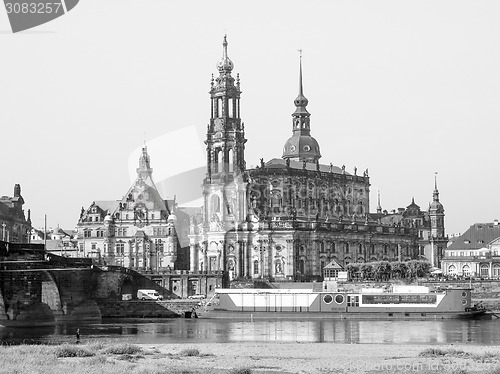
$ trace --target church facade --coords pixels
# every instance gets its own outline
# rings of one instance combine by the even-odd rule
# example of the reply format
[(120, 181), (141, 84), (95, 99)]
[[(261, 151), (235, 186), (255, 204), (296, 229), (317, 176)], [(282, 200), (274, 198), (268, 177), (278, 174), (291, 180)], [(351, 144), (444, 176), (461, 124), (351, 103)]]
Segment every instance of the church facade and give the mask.
[[(351, 174), (343, 167), (320, 163), (321, 154), (319, 143), (311, 134), (310, 114), (307, 109), (308, 101), (304, 95), (301, 62), (299, 73), (299, 93), (294, 102), (295, 110), (292, 115), (292, 135), (285, 143), (281, 157), (261, 162), (257, 168), (247, 169), (245, 159), (245, 130), (240, 114), (240, 79), (232, 77), (233, 63), (228, 57), (226, 36), (223, 38), (223, 58), (217, 63), (218, 77), (212, 80), (210, 93), (211, 113), (206, 135), (207, 155), (207, 172), (203, 184), (204, 207), (202, 218), (191, 220), (190, 235), (190, 271), (225, 271), (231, 278), (256, 278), (270, 280), (308, 280), (321, 279), (324, 267), (333, 260), (343, 265), (354, 262), (409, 260), (419, 258), (422, 245), (421, 230), (429, 233), (427, 241), (434, 237), (444, 238), (444, 211), (435, 190), (434, 210), (429, 211), (429, 219), (418, 226), (416, 218), (408, 216), (395, 222), (387, 222), (384, 212), (369, 213), (370, 176), (367, 169), (359, 173), (357, 169)], [(442, 250), (447, 244), (441, 239)]]

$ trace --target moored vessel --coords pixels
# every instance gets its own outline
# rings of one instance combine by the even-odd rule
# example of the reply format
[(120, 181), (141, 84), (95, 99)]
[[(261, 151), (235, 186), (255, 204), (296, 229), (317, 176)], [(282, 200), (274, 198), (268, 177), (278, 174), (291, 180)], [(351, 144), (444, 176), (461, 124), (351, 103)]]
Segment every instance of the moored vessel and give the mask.
[(213, 298), (200, 308), (198, 314), (199, 318), (254, 319), (262, 318), (295, 319), (424, 319), (477, 318), (485, 314), (486, 310), (472, 305), (471, 300), (471, 288), (452, 288), (441, 290), (431, 290), (427, 287), (419, 286), (393, 286), (388, 289), (375, 288), (356, 291), (328, 290), (319, 292), (305, 289), (217, 289)]

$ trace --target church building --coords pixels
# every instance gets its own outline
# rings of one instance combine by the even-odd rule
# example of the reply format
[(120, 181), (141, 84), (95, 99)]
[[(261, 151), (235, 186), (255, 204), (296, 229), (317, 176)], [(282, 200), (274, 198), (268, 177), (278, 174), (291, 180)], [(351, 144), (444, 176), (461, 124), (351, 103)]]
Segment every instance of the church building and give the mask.
[[(424, 256), (423, 247), (433, 238), (437, 239), (433, 262), (437, 262), (446, 244), (444, 233), (444, 210), (439, 200), (436, 186), (433, 205), (427, 214), (428, 219), (419, 226), (416, 222), (423, 212), (409, 209), (404, 218), (391, 222), (381, 210), (374, 213), (369, 212), (370, 177), (367, 169), (349, 173), (344, 166), (339, 167), (329, 163), (321, 163), (320, 143), (311, 135), (310, 114), (307, 109), (308, 101), (304, 94), (301, 61), (299, 68), (299, 93), (294, 102), (295, 109), (292, 115), (292, 136), (285, 140), (281, 157), (261, 161), (258, 167), (247, 169), (245, 159), (245, 129), (241, 118), (240, 105), (241, 94), (239, 74), (234, 78), (232, 74), (234, 66), (228, 55), (228, 42), (224, 36), (222, 59), (217, 63), (218, 77), (212, 80), (210, 93), (211, 113), (205, 142), (207, 146), (207, 172), (203, 184), (204, 209), (201, 219), (191, 219), (190, 236), (190, 268), (191, 272), (224, 270), (231, 278), (253, 278), (278, 281), (319, 280), (322, 276), (324, 267), (334, 260), (343, 266), (352, 262), (391, 261), (417, 259)], [(429, 233), (426, 243), (422, 243), (421, 230)]]

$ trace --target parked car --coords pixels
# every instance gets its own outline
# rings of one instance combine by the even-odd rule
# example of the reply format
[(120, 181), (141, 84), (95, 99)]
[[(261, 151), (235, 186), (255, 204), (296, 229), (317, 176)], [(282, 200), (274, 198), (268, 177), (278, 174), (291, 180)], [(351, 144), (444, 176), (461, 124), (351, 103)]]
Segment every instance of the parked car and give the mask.
[(199, 294), (194, 294), (196, 295), (192, 295), (187, 298), (191, 299), (205, 299), (205, 295)]
[(156, 290), (150, 289), (139, 289), (137, 292), (137, 299), (144, 300), (163, 300), (163, 298)]

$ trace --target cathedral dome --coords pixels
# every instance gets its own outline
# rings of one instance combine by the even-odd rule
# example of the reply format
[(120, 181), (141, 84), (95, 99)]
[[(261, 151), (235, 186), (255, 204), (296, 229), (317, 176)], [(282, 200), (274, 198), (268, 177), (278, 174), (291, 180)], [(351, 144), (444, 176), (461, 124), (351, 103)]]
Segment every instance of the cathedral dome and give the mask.
[(282, 158), (299, 158), (300, 161), (307, 161), (314, 162), (321, 157), (319, 145), (317, 141), (312, 136), (295, 133), (292, 137), (287, 140), (284, 146), (283, 154)]

